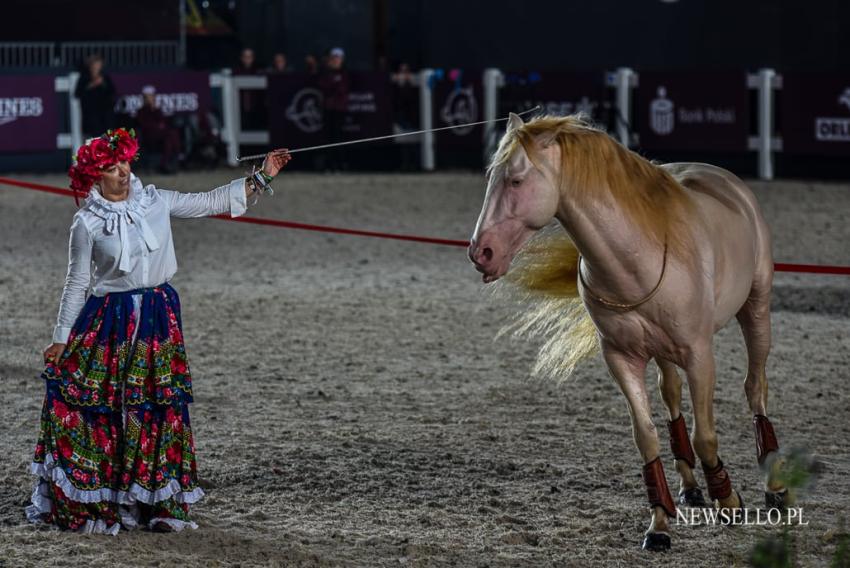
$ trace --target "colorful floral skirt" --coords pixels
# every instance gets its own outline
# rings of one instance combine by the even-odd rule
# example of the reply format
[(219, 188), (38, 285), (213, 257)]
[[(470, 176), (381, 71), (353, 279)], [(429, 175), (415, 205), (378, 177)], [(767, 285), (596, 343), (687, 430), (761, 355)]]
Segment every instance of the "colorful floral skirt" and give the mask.
[(62, 528), (92, 533), (116, 534), (121, 529), (163, 523), (175, 530), (198, 527), (188, 517), (189, 506), (205, 494), (198, 485), (194, 445), (187, 405), (192, 401), (191, 378), (183, 342), (179, 297), (168, 283), (156, 287), (89, 297), (71, 331), (65, 351), (56, 363), (48, 363), (42, 375), (46, 385), (39, 436), (30, 472), (39, 477), (26, 515), (32, 522), (47, 522)]

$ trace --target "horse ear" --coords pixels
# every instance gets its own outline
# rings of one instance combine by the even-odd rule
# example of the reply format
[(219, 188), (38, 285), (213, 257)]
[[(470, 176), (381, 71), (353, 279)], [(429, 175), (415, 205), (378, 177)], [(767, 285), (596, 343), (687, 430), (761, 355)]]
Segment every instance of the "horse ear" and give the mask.
[(522, 127), (524, 123), (521, 117), (516, 114), (512, 112), (509, 115), (507, 126), (507, 132), (510, 132)]

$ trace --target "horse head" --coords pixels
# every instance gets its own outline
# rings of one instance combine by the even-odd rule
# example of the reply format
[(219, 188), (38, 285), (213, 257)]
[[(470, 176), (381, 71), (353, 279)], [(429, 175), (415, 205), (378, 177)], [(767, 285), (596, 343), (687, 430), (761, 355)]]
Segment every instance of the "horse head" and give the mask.
[[(506, 273), (515, 255), (535, 232), (548, 225), (557, 213), (560, 197), (558, 186), (548, 165), (552, 163), (549, 147), (544, 140), (527, 138), (520, 142), (519, 136), (525, 124), (520, 117), (511, 112), (506, 130), (488, 171), (485, 199), (468, 250), (468, 254), (476, 269), (483, 274), (483, 282), (488, 283), (495, 281)], [(535, 145), (533, 159), (529, 155), (527, 148), (530, 143)]]

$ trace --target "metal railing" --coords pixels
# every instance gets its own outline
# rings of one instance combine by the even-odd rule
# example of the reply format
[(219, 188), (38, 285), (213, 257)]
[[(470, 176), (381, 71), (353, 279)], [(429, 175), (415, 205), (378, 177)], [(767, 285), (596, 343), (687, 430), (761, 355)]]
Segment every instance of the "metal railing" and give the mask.
[(106, 67), (113, 68), (151, 66), (176, 66), (181, 64), (179, 42), (173, 41), (136, 41), (132, 42), (69, 42), (60, 44), (60, 66), (73, 67), (79, 65), (87, 56), (97, 53), (103, 56)]
[(183, 64), (179, 41), (135, 41), (133, 42), (70, 42), (57, 44), (53, 42), (0, 42), (0, 68), (13, 69), (61, 67), (77, 67), (90, 55), (97, 53), (104, 58), (106, 66), (113, 68), (178, 66)]
[(28, 68), (51, 67), (56, 64), (55, 53), (55, 44), (52, 42), (4, 42), (0, 44), (0, 68)]

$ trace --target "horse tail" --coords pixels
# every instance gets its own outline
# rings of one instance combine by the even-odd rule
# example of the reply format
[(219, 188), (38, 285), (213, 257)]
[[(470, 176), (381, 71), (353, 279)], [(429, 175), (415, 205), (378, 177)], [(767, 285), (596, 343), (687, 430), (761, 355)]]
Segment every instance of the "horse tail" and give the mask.
[(559, 226), (542, 231), (526, 244), (516, 257), (510, 270), (499, 282), (495, 293), (519, 305), (518, 310), (498, 334), (543, 339), (532, 374), (564, 381), (570, 376), (580, 362), (598, 353), (599, 347), (596, 329), (579, 295), (577, 280), (579, 265), (579, 254), (573, 242)]

